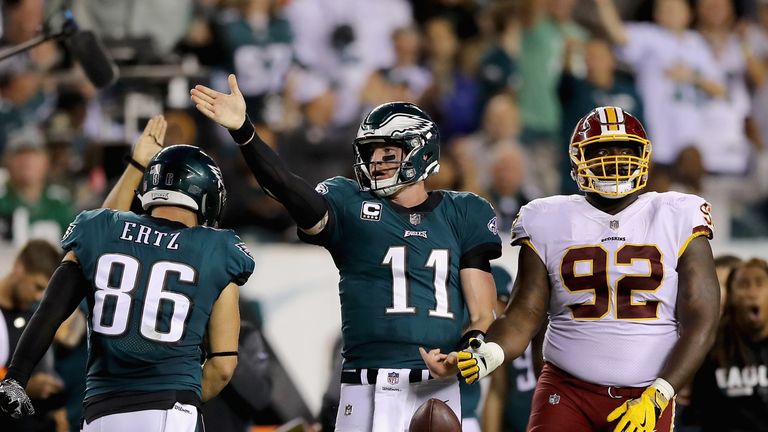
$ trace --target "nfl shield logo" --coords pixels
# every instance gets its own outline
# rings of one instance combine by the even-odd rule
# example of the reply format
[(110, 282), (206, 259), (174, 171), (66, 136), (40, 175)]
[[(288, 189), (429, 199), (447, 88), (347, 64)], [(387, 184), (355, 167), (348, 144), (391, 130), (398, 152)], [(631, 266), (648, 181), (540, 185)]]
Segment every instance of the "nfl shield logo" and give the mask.
[(409, 220), (412, 225), (417, 225), (421, 223), (422, 218), (421, 214), (415, 213), (417, 214), (410, 214)]
[(556, 394), (550, 394), (548, 400), (549, 404), (554, 405), (555, 405), (559, 404), (560, 400), (560, 395)]
[(352, 413), (352, 406), (353, 405), (349, 404), (345, 406), (344, 415), (347, 416), (351, 415)]
[(609, 222), (609, 226), (611, 230), (616, 231), (619, 229), (619, 221), (617, 220), (612, 220)]
[(390, 372), (392, 373), (388, 373), (388, 375), (387, 380), (390, 385), (397, 385), (399, 382), (399, 373), (397, 372)]

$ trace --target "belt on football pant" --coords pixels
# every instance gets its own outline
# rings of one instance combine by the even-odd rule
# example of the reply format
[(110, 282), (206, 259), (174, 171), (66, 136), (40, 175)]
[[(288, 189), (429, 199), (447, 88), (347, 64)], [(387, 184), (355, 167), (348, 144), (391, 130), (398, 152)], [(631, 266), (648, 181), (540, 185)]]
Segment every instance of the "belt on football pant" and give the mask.
[[(341, 374), (341, 384), (375, 384), (380, 368), (369, 368), (367, 369), (359, 369), (343, 370)], [(433, 379), (428, 369), (410, 369), (409, 376), (408, 374), (409, 383), (417, 383)], [(398, 369), (386, 369), (395, 371)]]
[(590, 383), (580, 379), (563, 370), (551, 363), (545, 362), (544, 369), (560, 377), (567, 384), (601, 395), (606, 395), (614, 399), (631, 399), (638, 398), (644, 391), (646, 387), (626, 387), (606, 386)]

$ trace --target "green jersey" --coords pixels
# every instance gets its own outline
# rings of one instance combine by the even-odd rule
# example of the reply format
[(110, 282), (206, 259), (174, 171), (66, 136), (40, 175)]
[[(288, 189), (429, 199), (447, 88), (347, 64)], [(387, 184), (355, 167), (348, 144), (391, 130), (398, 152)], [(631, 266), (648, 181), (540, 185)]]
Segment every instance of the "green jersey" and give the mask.
[(44, 239), (53, 243), (60, 239), (69, 222), (72, 220), (73, 214), (69, 192), (63, 187), (56, 185), (47, 185), (37, 202), (32, 203), (26, 202), (16, 190), (8, 185), (0, 186), (0, 238), (13, 241), (18, 244), (24, 243), (26, 238), (37, 238)]
[[(344, 368), (425, 368), (417, 348), (440, 348), (444, 353), (453, 350), (461, 336), (465, 321), (465, 305), (459, 277), (459, 268), (470, 267), (480, 259), (486, 260), (498, 258), (502, 252), (494, 212), (488, 202), (474, 194), (445, 191), (433, 191), (425, 202), (414, 208), (405, 208), (369, 192), (361, 192), (356, 182), (342, 177), (336, 177), (319, 184), (317, 190), (326, 197), (331, 214), (330, 233), (324, 245), (331, 253), (340, 274), (339, 292), (341, 304)], [(308, 236), (302, 235), (303, 240), (313, 242)]]
[(90, 286), (87, 297), (88, 309), (88, 360), (85, 398), (117, 392), (150, 392), (166, 390), (185, 390), (201, 392), (201, 347), (212, 308), (223, 289), (231, 282), (242, 285), (254, 270), (254, 262), (245, 246), (234, 232), (201, 226), (189, 227), (177, 222), (131, 213), (101, 209), (82, 212), (68, 228), (62, 241), (63, 248), (75, 252)]

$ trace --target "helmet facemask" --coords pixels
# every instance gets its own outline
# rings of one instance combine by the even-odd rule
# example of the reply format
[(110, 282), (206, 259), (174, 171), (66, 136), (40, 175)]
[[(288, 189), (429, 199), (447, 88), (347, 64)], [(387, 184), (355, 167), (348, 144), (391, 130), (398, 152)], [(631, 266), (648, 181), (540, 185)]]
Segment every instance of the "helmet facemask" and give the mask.
[[(630, 134), (614, 134), (597, 136), (571, 145), (570, 154), (572, 169), (571, 174), (582, 191), (596, 193), (605, 198), (616, 199), (629, 195), (645, 187), (647, 183), (651, 148), (651, 144), (649, 140)], [(633, 155), (601, 155), (592, 156), (596, 146), (610, 147), (615, 146), (636, 148)]]
[[(435, 160), (429, 164), (420, 177), (414, 165), (414, 159), (423, 153), (424, 147), (424, 140), (419, 136), (409, 136), (404, 138), (374, 137), (366, 137), (355, 140), (354, 147), (355, 156), (354, 173), (362, 191), (371, 191), (382, 197), (391, 196), (406, 186), (425, 179), (431, 174), (438, 172), (440, 164)], [(392, 146), (401, 149), (402, 158), (398, 160), (394, 158), (389, 161), (385, 155), (382, 161), (371, 161), (376, 147)], [(391, 177), (377, 180), (376, 171), (393, 169)], [(423, 155), (424, 159), (428, 160), (431, 156)]]

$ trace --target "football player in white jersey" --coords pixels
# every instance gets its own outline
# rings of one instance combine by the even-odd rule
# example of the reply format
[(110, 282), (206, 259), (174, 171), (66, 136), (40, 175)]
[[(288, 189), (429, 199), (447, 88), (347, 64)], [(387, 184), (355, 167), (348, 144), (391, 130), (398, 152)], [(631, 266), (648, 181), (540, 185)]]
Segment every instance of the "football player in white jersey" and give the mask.
[(556, 196), (533, 201), (522, 208), (513, 226), (512, 245), (522, 245), (512, 301), (503, 315), (491, 326), (484, 340), (473, 340), (471, 349), (449, 355), (421, 352), (433, 375), (441, 376), (456, 373), (456, 365), (468, 383), (477, 381), (505, 362), (520, 356), (548, 315), (549, 319), (543, 351), (546, 363), (535, 390), (528, 432), (565, 431), (671, 431), (675, 392), (689, 382), (713, 343), (718, 320), (719, 290), (709, 241), (713, 234), (709, 204), (697, 196), (673, 192), (642, 192), (647, 182), (651, 145), (639, 120), (619, 107), (597, 107), (580, 120), (574, 131), (569, 148), (573, 177), (585, 195)]

